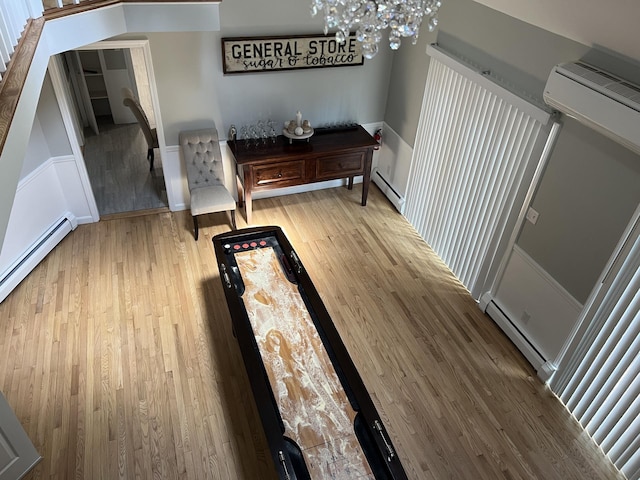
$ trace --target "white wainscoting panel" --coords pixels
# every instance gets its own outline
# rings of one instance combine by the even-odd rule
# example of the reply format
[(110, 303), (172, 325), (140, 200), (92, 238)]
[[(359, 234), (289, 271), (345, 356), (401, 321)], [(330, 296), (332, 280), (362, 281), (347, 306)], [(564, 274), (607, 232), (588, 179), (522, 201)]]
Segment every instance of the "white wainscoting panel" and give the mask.
[(72, 212), (78, 224), (92, 223), (95, 221), (89, 203), (94, 201), (87, 196), (87, 189), (91, 194), (90, 185), (84, 185), (81, 174), (78, 169), (78, 164), (73, 156), (66, 156), (53, 158), (52, 161), (59, 184), (63, 187), (62, 191), (65, 198), (68, 211)]
[[(78, 223), (89, 223), (94, 221), (84, 185), (73, 156), (51, 157), (19, 182), (7, 228), (7, 232), (0, 253), (0, 302), (22, 280), (71, 229), (75, 229)], [(69, 222), (64, 228), (57, 228), (65, 219)]]
[(413, 148), (408, 144), (389, 126), (385, 123), (382, 129), (382, 144), (378, 154), (378, 161), (377, 166), (372, 174), (372, 179), (381, 190), (385, 194), (400, 213), (404, 213), (405, 200), (409, 178), (409, 174), (413, 152)]
[[(164, 175), (169, 207), (171, 211), (177, 211), (184, 210), (189, 208), (190, 200), (186, 175), (186, 170), (181, 159), (179, 145), (166, 147), (162, 158), (163, 174)], [(225, 176), (228, 171), (225, 164)]]
[(56, 223), (67, 210), (67, 203), (52, 161), (47, 161), (22, 180), (18, 185), (9, 221), (5, 238), (0, 255), (0, 275), (30, 248), (52, 224)]
[(545, 361), (554, 363), (570, 335), (582, 310), (582, 305), (573, 297), (539, 265), (518, 246), (514, 246), (503, 276), (496, 291), (493, 301), (510, 321), (524, 339), (534, 347)]
[(77, 224), (76, 219), (67, 209), (67, 202), (59, 181), (54, 164), (49, 160), (25, 177), (18, 185), (4, 240), (0, 254), (0, 303), (4, 300), (11, 292), (31, 271)]

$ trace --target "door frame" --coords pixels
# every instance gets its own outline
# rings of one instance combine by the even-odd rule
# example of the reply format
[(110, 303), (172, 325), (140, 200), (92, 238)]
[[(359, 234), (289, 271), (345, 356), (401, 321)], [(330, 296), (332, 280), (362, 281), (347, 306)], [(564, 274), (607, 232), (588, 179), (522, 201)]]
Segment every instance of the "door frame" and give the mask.
[[(122, 49), (141, 48), (143, 53), (155, 121), (161, 160), (167, 158), (166, 144), (163, 129), (156, 83), (149, 41), (148, 39), (127, 39), (125, 40), (109, 40), (97, 42), (73, 49), (76, 50), (89, 50)], [(61, 106), (61, 112), (79, 171), (83, 174), (83, 183), (90, 185), (84, 158), (76, 137), (69, 107), (65, 108)], [(95, 222), (100, 219), (92, 189), (90, 189), (90, 208)], [(163, 174), (169, 207), (177, 203), (172, 190), (166, 186), (167, 176)], [(55, 93), (58, 98), (63, 98), (55, 87), (56, 81), (53, 80)], [(51, 71), (52, 76), (61, 74)], [(59, 76), (58, 81), (62, 81)]]
[(59, 108), (75, 162), (77, 171), (87, 203), (92, 221), (95, 222), (99, 221), (99, 212), (84, 160), (76, 126), (76, 113), (71, 109), (75, 108), (72, 99), (68, 97), (71, 93), (66, 90), (65, 75), (63, 69), (62, 59), (60, 55), (56, 55), (49, 58), (48, 69), (55, 95)]

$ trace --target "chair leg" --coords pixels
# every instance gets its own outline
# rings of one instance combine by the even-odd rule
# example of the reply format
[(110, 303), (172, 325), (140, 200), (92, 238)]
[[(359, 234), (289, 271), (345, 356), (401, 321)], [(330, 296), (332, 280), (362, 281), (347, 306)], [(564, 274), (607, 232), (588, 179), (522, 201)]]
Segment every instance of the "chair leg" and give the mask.
[(193, 216), (194, 228), (194, 236), (196, 241), (198, 240), (198, 236), (199, 234), (197, 217), (195, 216)]
[(233, 230), (235, 230), (237, 229), (236, 222), (235, 214), (235, 210), (231, 210), (230, 212), (232, 227)]
[(148, 152), (147, 158), (150, 162), (150, 171), (154, 170), (153, 169), (154, 161), (154, 149), (149, 147)]

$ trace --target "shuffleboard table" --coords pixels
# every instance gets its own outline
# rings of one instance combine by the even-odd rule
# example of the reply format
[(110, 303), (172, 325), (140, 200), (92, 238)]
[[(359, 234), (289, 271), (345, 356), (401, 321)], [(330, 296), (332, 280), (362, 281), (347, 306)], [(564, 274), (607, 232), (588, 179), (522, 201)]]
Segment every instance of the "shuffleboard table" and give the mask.
[(308, 274), (280, 227), (260, 227), (234, 231), (213, 237), (220, 276), (232, 322), (275, 467), (281, 480), (367, 479), (398, 480), (407, 478), (396, 451), (357, 370)]

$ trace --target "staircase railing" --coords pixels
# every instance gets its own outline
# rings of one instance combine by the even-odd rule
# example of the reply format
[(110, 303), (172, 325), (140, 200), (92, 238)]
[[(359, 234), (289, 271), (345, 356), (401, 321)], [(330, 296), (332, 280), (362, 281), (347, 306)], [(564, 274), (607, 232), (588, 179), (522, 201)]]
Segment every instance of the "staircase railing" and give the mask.
[(30, 19), (36, 19), (42, 17), (44, 10), (44, 6), (42, 0), (0, 0), (0, 81), (4, 79), (9, 64), (13, 56), (23, 34)]
[(3, 150), (11, 123), (18, 104), (22, 90), (46, 20), (53, 19), (119, 3), (161, 3), (165, 2), (178, 3), (218, 3), (222, 0), (0, 0), (0, 153)]
[(43, 5), (41, 0), (0, 0), (0, 152), (3, 150), (14, 114), (44, 25)]

